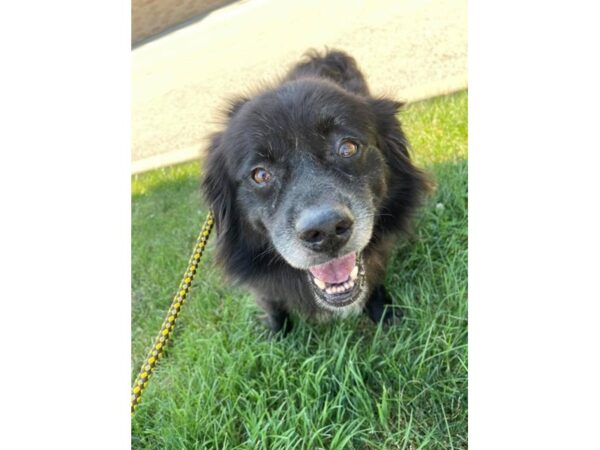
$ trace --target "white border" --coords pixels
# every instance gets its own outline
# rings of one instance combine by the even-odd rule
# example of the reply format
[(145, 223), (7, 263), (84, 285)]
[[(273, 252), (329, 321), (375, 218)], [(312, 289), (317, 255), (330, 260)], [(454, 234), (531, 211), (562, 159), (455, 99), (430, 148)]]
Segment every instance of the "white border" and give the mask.
[(2, 364), (0, 384), (3, 416), (0, 437), (0, 448), (130, 449), (129, 403), (130, 375), (130, 70), (130, 3), (116, 0), (102, 3), (73, 1), (13, 2), (3, 7), (1, 84), (2, 88), (1, 115), (2, 129), (0, 151), (1, 233)]
[(582, 2), (506, 2), (499, 3), (471, 2), (469, 26), (470, 67), (469, 142), (469, 257), (470, 449), (580, 449), (598, 446), (599, 402), (599, 313), (598, 264), (600, 224), (599, 219), (600, 192), (598, 188), (600, 143), (598, 120), (600, 74), (598, 68), (598, 13)]

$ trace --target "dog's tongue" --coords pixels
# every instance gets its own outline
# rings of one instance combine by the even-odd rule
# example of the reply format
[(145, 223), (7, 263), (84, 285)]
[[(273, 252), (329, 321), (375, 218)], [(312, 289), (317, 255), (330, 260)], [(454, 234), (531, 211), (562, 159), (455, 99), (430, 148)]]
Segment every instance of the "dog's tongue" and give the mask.
[(324, 282), (332, 284), (341, 283), (347, 280), (351, 273), (356, 263), (356, 256), (354, 252), (346, 256), (332, 260), (326, 263), (316, 266), (310, 267), (309, 270), (312, 275)]

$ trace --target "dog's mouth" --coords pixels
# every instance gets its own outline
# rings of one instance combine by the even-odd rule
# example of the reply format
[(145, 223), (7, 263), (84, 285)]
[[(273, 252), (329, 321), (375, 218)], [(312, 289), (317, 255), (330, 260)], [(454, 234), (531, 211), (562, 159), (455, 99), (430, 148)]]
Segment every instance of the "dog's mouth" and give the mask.
[(347, 306), (353, 303), (359, 298), (364, 286), (364, 281), (365, 273), (361, 256), (354, 253), (345, 256), (331, 260), (329, 262), (315, 266), (309, 267), (309, 277), (312, 282), (315, 294), (318, 299), (329, 305), (337, 308)]

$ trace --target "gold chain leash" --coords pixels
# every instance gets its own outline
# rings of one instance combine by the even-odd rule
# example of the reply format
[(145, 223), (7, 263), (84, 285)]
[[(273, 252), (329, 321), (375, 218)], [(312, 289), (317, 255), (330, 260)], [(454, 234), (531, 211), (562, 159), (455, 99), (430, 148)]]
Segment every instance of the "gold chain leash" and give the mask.
[(195, 246), (186, 271), (180, 284), (177, 293), (174, 298), (158, 335), (155, 340), (153, 345), (149, 351), (132, 387), (131, 406), (131, 414), (133, 415), (141, 400), (141, 396), (157, 364), (158, 360), (162, 357), (163, 351), (170, 338), (181, 309), (187, 297), (201, 258), (214, 223), (213, 214), (209, 212), (203, 225)]

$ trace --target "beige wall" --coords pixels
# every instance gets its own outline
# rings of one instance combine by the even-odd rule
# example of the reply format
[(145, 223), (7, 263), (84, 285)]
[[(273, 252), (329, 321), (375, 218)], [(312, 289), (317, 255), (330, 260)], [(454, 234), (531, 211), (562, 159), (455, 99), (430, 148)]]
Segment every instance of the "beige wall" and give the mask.
[(228, 3), (233, 0), (132, 0), (132, 45), (194, 17)]

